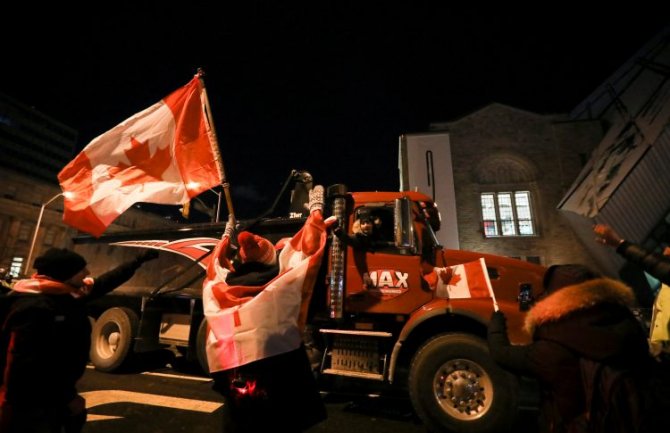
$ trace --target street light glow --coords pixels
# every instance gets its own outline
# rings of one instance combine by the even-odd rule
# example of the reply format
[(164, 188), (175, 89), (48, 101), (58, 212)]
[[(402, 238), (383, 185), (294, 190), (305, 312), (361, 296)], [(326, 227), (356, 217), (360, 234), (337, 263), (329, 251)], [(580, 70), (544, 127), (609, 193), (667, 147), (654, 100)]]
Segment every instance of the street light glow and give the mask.
[(26, 267), (25, 272), (27, 273), (31, 266), (31, 262), (41, 222), (45, 208), (51, 203), (55, 200), (61, 196), (63, 196), (66, 198), (71, 198), (74, 194), (71, 192), (62, 192), (53, 196), (49, 200), (42, 204), (36, 224), (27, 261), (26, 262)]

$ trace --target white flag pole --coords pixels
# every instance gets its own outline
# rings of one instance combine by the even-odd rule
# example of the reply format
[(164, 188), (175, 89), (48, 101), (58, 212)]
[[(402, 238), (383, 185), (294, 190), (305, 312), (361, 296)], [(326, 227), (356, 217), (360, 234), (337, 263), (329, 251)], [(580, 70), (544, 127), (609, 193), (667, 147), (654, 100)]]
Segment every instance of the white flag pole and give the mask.
[(499, 311), (499, 307), (492, 287), (486, 266), (485, 260), (483, 257), (479, 259), (481, 264), (489, 293), (493, 301), (493, 306), (495, 312)]
[[(218, 162), (217, 166), (222, 183), (221, 183), (228, 210), (228, 221), (234, 224), (236, 223), (230, 190), (230, 186), (227, 181), (219, 149), (218, 140), (215, 129), (206, 88), (204, 82), (204, 71), (199, 68), (196, 75), (199, 79), (202, 90), (202, 100), (205, 108), (209, 129), (212, 147), (212, 150)], [(220, 194), (219, 197), (219, 208), (216, 209), (218, 213), (220, 206)]]

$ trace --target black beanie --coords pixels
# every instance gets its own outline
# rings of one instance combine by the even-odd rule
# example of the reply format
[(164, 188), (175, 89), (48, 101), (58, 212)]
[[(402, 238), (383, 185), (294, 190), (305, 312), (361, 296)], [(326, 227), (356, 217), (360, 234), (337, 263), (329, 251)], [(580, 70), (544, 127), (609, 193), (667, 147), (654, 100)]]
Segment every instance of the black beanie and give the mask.
[(369, 222), (374, 220), (373, 217), (372, 213), (370, 208), (364, 207), (358, 211), (357, 218), (359, 220), (362, 222)]
[(38, 274), (47, 276), (59, 281), (64, 281), (70, 278), (85, 268), (87, 264), (86, 260), (80, 255), (75, 252), (65, 249), (51, 248), (42, 255), (35, 259), (33, 267), (36, 269)]
[(543, 283), (545, 294), (551, 293), (559, 289), (564, 287), (581, 283), (593, 279), (601, 277), (601, 275), (586, 266), (578, 264), (563, 264), (561, 265), (553, 265), (548, 268), (545, 273)]

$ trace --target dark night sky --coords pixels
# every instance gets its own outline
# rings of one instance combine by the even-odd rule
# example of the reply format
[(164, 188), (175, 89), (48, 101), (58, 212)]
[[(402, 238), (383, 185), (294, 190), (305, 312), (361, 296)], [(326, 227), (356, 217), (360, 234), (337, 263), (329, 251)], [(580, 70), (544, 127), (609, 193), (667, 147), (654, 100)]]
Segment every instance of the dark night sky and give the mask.
[(80, 146), (187, 83), (199, 67), (203, 67), (226, 171), (238, 209), (245, 209), (241, 202), (261, 197), (268, 206), (292, 168), (309, 169), (318, 184), (346, 183), (352, 190), (398, 189), (397, 154), (399, 134), (426, 131), (430, 122), (453, 120), (495, 101), (538, 113), (569, 112), (668, 22), (666, 13), (650, 8), (593, 11), (541, 9), (455, 9), (445, 6), (393, 5), (389, 2), (251, 2), (213, 2), (193, 1), (172, 7), (165, 2), (152, 2), (154, 7), (95, 2), (95, 10), (46, 10), (25, 4), (13, 12), (3, 11), (1, 31), (3, 43), (1, 91), (78, 130)]

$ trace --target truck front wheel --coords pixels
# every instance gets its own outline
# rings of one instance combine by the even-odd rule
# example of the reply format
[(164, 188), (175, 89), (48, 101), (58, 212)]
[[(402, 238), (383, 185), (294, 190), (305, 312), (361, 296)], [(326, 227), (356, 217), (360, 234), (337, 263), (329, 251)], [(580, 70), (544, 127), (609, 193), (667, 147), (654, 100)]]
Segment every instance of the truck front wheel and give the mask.
[(121, 307), (115, 307), (107, 310), (96, 320), (92, 330), (90, 357), (91, 362), (97, 370), (105, 372), (112, 372), (119, 369), (130, 357), (132, 353), (132, 344), (137, 334), (139, 321), (136, 313), (132, 309)]
[(414, 410), (429, 430), (433, 432), (478, 433), (488, 433), (506, 431), (511, 427), (515, 419), (519, 395), (519, 385), (515, 376), (500, 368), (489, 356), (486, 341), (472, 335), (451, 333), (438, 335), (425, 343), (416, 353), (411, 363), (409, 378), (409, 391)]

